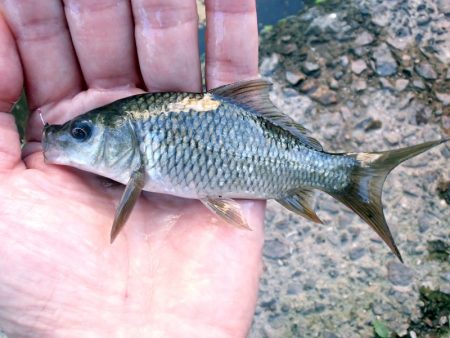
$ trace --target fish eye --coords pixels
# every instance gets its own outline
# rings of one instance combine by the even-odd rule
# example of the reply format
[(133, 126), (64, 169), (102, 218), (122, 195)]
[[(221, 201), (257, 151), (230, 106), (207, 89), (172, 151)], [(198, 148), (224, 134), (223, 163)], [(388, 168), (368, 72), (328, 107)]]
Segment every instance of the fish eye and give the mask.
[(87, 122), (77, 122), (72, 126), (71, 133), (72, 137), (80, 141), (86, 141), (91, 135), (92, 134), (91, 127)]

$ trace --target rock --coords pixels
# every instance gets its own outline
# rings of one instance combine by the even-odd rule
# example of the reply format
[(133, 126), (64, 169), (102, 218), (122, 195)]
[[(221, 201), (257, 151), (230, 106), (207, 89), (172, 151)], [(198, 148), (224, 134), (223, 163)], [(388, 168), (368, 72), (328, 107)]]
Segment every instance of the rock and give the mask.
[(289, 83), (293, 85), (297, 85), (300, 81), (305, 80), (306, 76), (302, 73), (297, 71), (292, 71), (288, 70), (287, 72), (286, 70), (286, 79)]
[(362, 247), (356, 247), (358, 248), (353, 248), (349, 253), (349, 258), (353, 261), (357, 260), (364, 256), (366, 252), (366, 248)]
[(351, 68), (352, 72), (358, 75), (360, 75), (366, 68), (367, 70), (367, 65), (364, 60), (360, 59), (352, 61), (351, 66)]
[(379, 78), (380, 83), (382, 88), (385, 89), (394, 90), (394, 88), (390, 81), (388, 79), (384, 78)]
[(395, 74), (397, 71), (397, 64), (391, 52), (386, 44), (382, 42), (382, 44), (375, 48), (373, 52), (373, 58), (376, 65), (375, 70), (379, 76), (389, 76)]
[(352, 87), (356, 92), (360, 92), (364, 91), (367, 87), (367, 85), (366, 81), (362, 79), (358, 79), (358, 80), (352, 82)]
[(361, 46), (367, 45), (373, 42), (374, 38), (372, 34), (366, 31), (363, 31), (356, 37), (355, 42), (356, 45)]
[(286, 44), (283, 44), (279, 50), (280, 53), (284, 55), (289, 55), (296, 51), (298, 48), (296, 44), (294, 43), (290, 43)]
[(447, 0), (437, 0), (437, 6), (439, 11), (444, 14), (449, 15), (450, 13), (450, 2)]
[(400, 92), (406, 89), (409, 83), (409, 80), (405, 79), (397, 79), (395, 82), (395, 89)]
[(387, 264), (388, 274), (388, 278), (391, 283), (398, 286), (407, 286), (412, 283), (413, 275), (413, 271), (402, 263), (395, 261), (391, 261)]
[(399, 50), (403, 50), (410, 45), (414, 43), (414, 40), (412, 36), (402, 37), (393, 37), (389, 36), (386, 40), (387, 43), (392, 47)]
[(288, 294), (286, 295), (298, 295), (302, 293), (303, 289), (303, 287), (299, 284), (301, 283), (291, 283), (289, 284), (288, 284), (286, 293)]
[(338, 81), (333, 78), (332, 77), (329, 81), (329, 86), (331, 89), (335, 89), (335, 90), (339, 88), (339, 84)]
[(377, 7), (377, 9), (372, 14), (371, 22), (380, 27), (384, 27), (389, 24), (390, 19), (389, 14), (390, 14), (390, 10), (384, 5)]
[(450, 67), (447, 71), (446, 75), (445, 79), (446, 77), (446, 80), (450, 80)]
[(269, 240), (265, 241), (264, 245), (263, 254), (266, 258), (275, 259), (282, 259), (286, 257), (290, 254), (289, 249), (286, 245), (277, 239), (273, 239), (275, 240)]
[(422, 77), (428, 80), (433, 80), (437, 79), (437, 75), (431, 64), (424, 62), (422, 62), (415, 66), (415, 71)]
[(334, 333), (330, 331), (325, 331), (323, 334), (323, 338), (339, 338), (339, 336), (338, 336)]
[(348, 56), (344, 55), (345, 56), (341, 56), (339, 59), (339, 61), (342, 66), (343, 67), (347, 67), (349, 63), (349, 59)]
[(334, 77), (336, 80), (340, 80), (344, 75), (345, 74), (341, 71), (337, 71), (334, 75)]
[(279, 55), (275, 53), (274, 53), (269, 57), (267, 57), (262, 60), (260, 67), (260, 73), (264, 76), (268, 76), (272, 74), (275, 70), (277, 67), (279, 63)]
[(442, 93), (436, 92), (436, 97), (441, 101), (444, 106), (446, 106), (450, 105), (450, 94), (446, 93)]
[(421, 13), (416, 19), (416, 21), (419, 26), (423, 26), (429, 24), (431, 20), (431, 17), (426, 13)]
[(424, 81), (418, 80), (414, 80), (412, 83), (413, 87), (420, 90), (424, 90), (426, 88), (424, 83), (422, 82)]
[(302, 82), (299, 88), (300, 91), (304, 93), (308, 93), (312, 92), (316, 90), (318, 86), (318, 84), (317, 80), (313, 79), (307, 79), (306, 81)]
[(305, 74), (310, 75), (314, 73), (315, 73), (320, 70), (320, 66), (318, 64), (311, 62), (307, 61), (303, 63), (302, 71), (303, 70)]
[(295, 89), (291, 88), (283, 88), (283, 93), (285, 96), (290, 98), (295, 97), (299, 95), (297, 91)]
[(331, 90), (326, 86), (322, 85), (323, 86), (320, 86), (310, 95), (312, 99), (313, 99), (326, 106), (329, 105), (337, 103), (337, 96), (335, 92)]
[(400, 141), (401, 138), (399, 133), (397, 132), (387, 132), (383, 134), (383, 137), (389, 145), (397, 145)]

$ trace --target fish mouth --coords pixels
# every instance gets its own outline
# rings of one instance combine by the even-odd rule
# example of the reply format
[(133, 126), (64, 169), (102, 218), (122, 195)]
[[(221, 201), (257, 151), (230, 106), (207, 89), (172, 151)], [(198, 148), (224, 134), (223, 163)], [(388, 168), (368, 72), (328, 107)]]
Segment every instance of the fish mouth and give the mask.
[(44, 161), (46, 163), (51, 163), (51, 159), (53, 158), (52, 153), (55, 147), (51, 147), (52, 141), (56, 140), (55, 139), (55, 133), (60, 130), (62, 126), (60, 125), (49, 125), (47, 122), (44, 126), (42, 136), (42, 142)]

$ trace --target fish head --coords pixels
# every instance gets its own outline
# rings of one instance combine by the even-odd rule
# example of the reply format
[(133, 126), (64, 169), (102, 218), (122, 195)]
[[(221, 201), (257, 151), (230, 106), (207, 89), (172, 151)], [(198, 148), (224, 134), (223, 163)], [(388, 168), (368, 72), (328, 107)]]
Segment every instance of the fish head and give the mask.
[(138, 148), (136, 144), (133, 128), (126, 115), (100, 108), (77, 117), (61, 125), (44, 125), (42, 142), (45, 162), (49, 164), (56, 164), (69, 166), (101, 175), (123, 183), (128, 179), (130, 173), (140, 160)]

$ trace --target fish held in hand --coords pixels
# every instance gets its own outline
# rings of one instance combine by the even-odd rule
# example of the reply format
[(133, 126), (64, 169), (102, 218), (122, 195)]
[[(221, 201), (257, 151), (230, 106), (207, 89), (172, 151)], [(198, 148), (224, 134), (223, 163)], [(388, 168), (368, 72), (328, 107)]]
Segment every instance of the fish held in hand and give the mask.
[(43, 135), (44, 156), (47, 163), (67, 165), (98, 174), (127, 185), (117, 210), (111, 235), (112, 242), (125, 223), (142, 190), (201, 200), (207, 208), (228, 222), (240, 228), (249, 228), (236, 199), (274, 199), (288, 209), (314, 222), (322, 222), (313, 210), (311, 199), (315, 189), (326, 192), (349, 207), (376, 231), (401, 261), (401, 256), (388, 227), (383, 213), (381, 198), (383, 184), (390, 171), (400, 163), (448, 140), (438, 140), (396, 150), (370, 153), (351, 153), (335, 154), (324, 151), (320, 143), (303, 127), (277, 109), (269, 99), (270, 84), (262, 80), (251, 80), (223, 86), (204, 93), (146, 93), (125, 98), (95, 109), (61, 125), (45, 125)]

